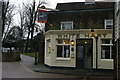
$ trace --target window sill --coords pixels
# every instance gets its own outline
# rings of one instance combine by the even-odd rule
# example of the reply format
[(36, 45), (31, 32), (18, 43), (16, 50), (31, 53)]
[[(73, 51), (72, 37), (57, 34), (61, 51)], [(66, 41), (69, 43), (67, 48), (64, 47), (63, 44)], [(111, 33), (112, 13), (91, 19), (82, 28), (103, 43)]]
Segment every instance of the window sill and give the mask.
[(56, 58), (56, 60), (70, 60), (70, 58)]
[(113, 59), (100, 59), (103, 61), (113, 61)]

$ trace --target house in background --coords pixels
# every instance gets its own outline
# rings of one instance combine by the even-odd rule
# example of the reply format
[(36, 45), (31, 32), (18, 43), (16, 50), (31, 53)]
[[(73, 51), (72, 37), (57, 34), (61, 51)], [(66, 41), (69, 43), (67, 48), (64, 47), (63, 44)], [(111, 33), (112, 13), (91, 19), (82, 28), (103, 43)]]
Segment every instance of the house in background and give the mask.
[(115, 68), (116, 76), (116, 80), (119, 80), (120, 79), (119, 75), (120, 77), (120, 1), (118, 2), (116, 2), (115, 5), (115, 26), (114, 30), (115, 44), (116, 48), (115, 49), (116, 54), (115, 59)]
[(45, 59), (44, 63), (49, 66), (52, 67), (71, 67), (75, 68), (92, 69), (113, 69), (113, 58), (112, 49), (113, 43), (112, 45), (113, 21), (113, 3), (111, 2), (79, 2), (75, 3), (58, 3), (56, 9), (60, 10), (56, 12), (54, 11), (52, 11), (48, 13), (48, 23), (46, 23), (46, 31), (44, 35), (45, 35)]

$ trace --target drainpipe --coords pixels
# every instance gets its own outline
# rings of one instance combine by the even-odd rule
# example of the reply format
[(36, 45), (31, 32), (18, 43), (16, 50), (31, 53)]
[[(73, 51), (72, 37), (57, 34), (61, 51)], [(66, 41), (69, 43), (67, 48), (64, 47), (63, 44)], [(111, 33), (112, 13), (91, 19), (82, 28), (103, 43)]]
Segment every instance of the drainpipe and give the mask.
[(116, 79), (116, 70), (115, 70), (117, 65), (116, 64), (116, 57), (117, 59), (116, 52), (116, 47), (115, 43), (116, 45), (115, 38), (115, 17), (116, 19), (115, 15), (116, 17), (115, 11), (115, 7), (116, 9), (115, 4), (117, 2), (113, 2), (113, 36), (112, 34), (113, 40), (112, 41), (113, 45), (113, 49), (111, 50), (113, 50), (112, 54), (115, 54), (113, 56), (113, 60), (114, 66), (113, 67), (115, 75), (114, 74), (114, 79)]
[(95, 37), (96, 41), (96, 71), (98, 68), (98, 36)]

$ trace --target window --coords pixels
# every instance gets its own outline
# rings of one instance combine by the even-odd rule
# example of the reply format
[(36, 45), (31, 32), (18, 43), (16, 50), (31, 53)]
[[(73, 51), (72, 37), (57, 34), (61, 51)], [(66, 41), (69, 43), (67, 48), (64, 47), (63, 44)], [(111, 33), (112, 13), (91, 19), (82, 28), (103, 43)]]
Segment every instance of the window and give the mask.
[(70, 56), (70, 40), (68, 39), (64, 40), (60, 39), (61, 40), (57, 40), (57, 57), (64, 58), (69, 58)]
[(105, 20), (105, 29), (112, 29), (113, 27), (113, 20)]
[(73, 22), (71, 21), (67, 22), (61, 22), (61, 29), (64, 30), (69, 30), (73, 29)]
[(101, 58), (104, 59), (113, 59), (112, 50), (113, 46), (112, 41), (111, 39), (104, 39), (102, 40), (101, 49)]
[(90, 2), (85, 2), (85, 5), (94, 4), (95, 4), (94, 0), (92, 3), (92, 1)]
[(46, 40), (46, 47), (47, 45), (46, 53), (47, 51), (46, 57), (49, 57), (49, 55), (51, 52), (51, 45), (50, 44), (51, 40), (49, 39)]

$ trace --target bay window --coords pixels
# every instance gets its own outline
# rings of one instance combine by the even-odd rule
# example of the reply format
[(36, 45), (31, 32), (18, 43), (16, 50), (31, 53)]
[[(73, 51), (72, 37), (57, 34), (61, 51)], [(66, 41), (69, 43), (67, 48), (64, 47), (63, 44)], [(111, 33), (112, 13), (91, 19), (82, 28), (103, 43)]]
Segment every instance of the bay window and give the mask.
[(61, 39), (57, 40), (57, 57), (64, 58), (69, 58), (70, 56), (70, 40), (68, 39), (62, 40), (64, 39)]

